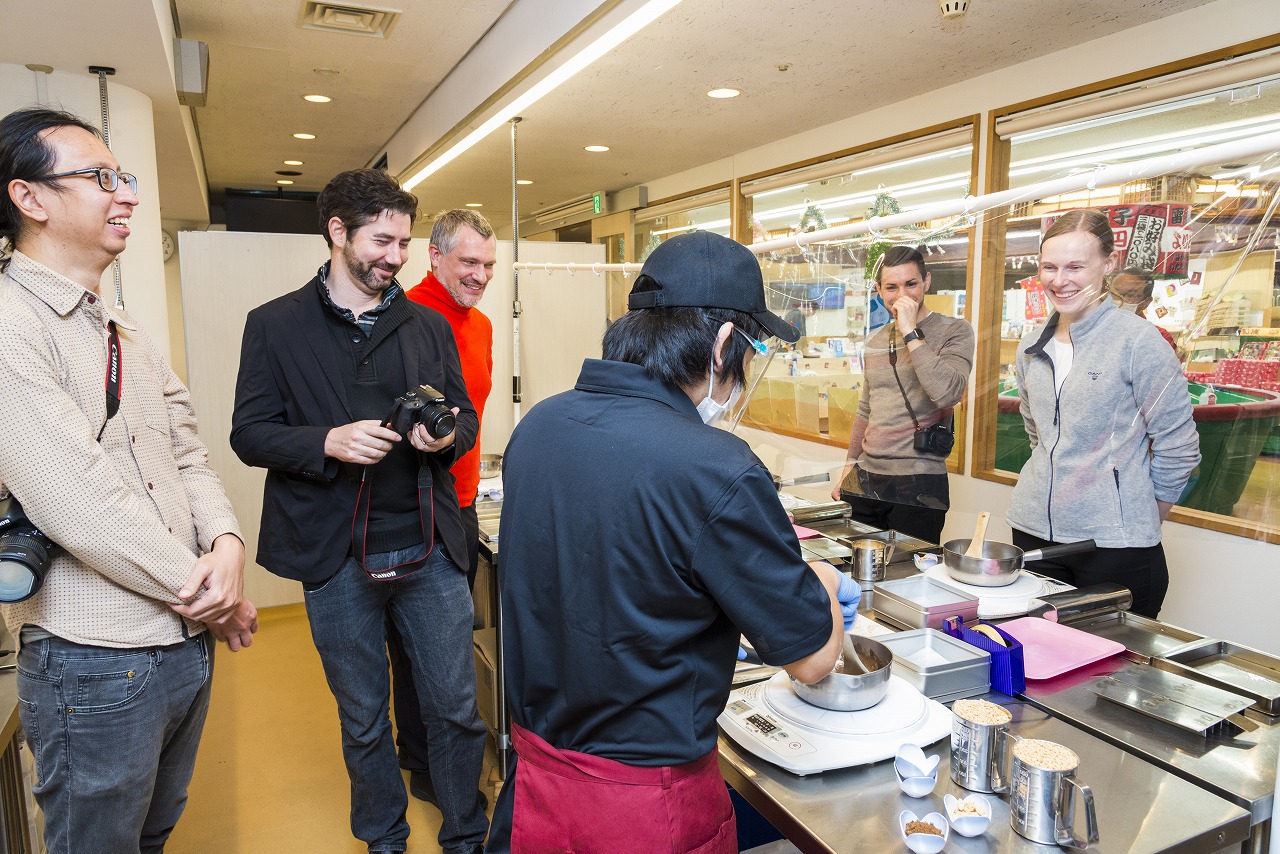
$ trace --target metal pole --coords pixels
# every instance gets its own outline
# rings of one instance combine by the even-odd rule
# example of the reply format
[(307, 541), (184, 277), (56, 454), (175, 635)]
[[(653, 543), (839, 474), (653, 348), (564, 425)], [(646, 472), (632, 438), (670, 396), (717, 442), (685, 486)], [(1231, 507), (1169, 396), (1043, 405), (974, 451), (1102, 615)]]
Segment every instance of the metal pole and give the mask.
[[(110, 149), (110, 128), (108, 95), (106, 77), (116, 73), (114, 68), (101, 66), (89, 66), (89, 72), (98, 74), (102, 133), (104, 143)], [(122, 293), (122, 277), (120, 261), (118, 255), (113, 261), (112, 267), (116, 298), (115, 307), (121, 310), (125, 309)]]
[[(522, 401), (519, 332), (521, 309), (519, 294), (519, 267), (513, 267), (513, 330), (512, 341), (513, 363), (513, 384), (512, 389), (513, 411), (513, 426), (520, 421)], [(512, 185), (513, 263), (519, 263), (519, 223), (518, 204), (517, 133), (516, 127), (522, 117), (514, 117), (510, 119), (511, 131)]]

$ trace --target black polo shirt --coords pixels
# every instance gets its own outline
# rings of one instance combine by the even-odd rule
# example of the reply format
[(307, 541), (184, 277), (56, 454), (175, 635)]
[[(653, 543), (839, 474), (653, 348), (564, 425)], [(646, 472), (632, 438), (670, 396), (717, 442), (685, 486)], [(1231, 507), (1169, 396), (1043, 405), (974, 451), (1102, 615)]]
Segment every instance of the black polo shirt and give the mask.
[(707, 754), (716, 743), (716, 719), (729, 695), (739, 632), (746, 635), (768, 664), (788, 664), (821, 649), (833, 631), (829, 596), (806, 563), (768, 471), (740, 437), (702, 424), (693, 403), (679, 388), (654, 380), (635, 364), (587, 359), (574, 389), (537, 404), (515, 429), (504, 458), (501, 582), (507, 691), (515, 720), (556, 746), (645, 767), (685, 763)]

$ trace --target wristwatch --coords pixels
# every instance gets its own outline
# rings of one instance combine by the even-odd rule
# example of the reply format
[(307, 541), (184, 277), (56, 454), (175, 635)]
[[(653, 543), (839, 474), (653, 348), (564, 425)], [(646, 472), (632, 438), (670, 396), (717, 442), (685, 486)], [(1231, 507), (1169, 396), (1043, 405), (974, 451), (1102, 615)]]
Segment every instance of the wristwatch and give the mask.
[(917, 328), (902, 336), (902, 340), (904, 344), (908, 344), (913, 341), (917, 340), (924, 341), (925, 339), (923, 334), (919, 328)]

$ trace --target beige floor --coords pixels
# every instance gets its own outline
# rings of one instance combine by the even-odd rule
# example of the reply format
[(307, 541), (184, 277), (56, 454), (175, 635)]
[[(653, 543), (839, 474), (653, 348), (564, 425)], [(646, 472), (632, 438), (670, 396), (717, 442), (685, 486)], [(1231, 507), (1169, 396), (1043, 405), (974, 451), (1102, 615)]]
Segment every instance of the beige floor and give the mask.
[[(251, 649), (232, 654), (220, 646), (217, 658), (212, 701), (186, 810), (166, 849), (169, 854), (300, 852), (363, 854), (367, 847), (352, 837), (349, 826), (349, 785), (341, 757), (339, 724), (335, 702), (328, 690), (301, 604), (264, 610), (260, 617), (261, 628)], [(411, 831), (409, 850), (415, 854), (435, 854), (441, 850), (435, 840), (441, 818), (435, 807), (410, 797), (408, 815)], [(491, 754), (486, 760), (486, 776), (492, 764)]]

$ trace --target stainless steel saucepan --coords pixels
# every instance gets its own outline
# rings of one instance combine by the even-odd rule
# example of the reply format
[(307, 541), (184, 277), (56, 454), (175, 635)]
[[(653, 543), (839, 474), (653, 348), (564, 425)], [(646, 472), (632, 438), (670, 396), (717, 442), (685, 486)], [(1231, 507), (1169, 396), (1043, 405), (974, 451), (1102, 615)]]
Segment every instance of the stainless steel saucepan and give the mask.
[(949, 576), (958, 582), (983, 587), (997, 587), (1012, 584), (1026, 564), (1039, 560), (1093, 551), (1097, 546), (1094, 540), (1055, 545), (1025, 552), (1013, 545), (994, 542), (988, 540), (983, 543), (981, 557), (972, 557), (965, 554), (971, 539), (955, 539), (944, 544), (944, 565)]

